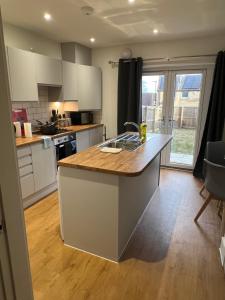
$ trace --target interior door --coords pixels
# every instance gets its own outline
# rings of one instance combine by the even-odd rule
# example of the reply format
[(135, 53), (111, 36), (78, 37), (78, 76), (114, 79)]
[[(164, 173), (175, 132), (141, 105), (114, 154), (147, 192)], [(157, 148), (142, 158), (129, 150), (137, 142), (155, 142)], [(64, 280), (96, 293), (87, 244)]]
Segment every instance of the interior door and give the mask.
[(7, 241), (5, 232), (3, 214), (2, 207), (2, 203), (1, 188), (0, 191), (0, 299), (7, 300), (13, 299), (15, 298), (13, 290), (11, 268), (10, 268), (8, 252)]
[(165, 164), (169, 166), (188, 168), (192, 169), (195, 162), (197, 145), (199, 138), (200, 127), (199, 120), (201, 113), (202, 102), (205, 78), (205, 70), (188, 70), (186, 71), (173, 71), (169, 73), (170, 80), (167, 115), (168, 122), (167, 127), (167, 133), (173, 135), (173, 140), (167, 148), (166, 159)]
[(11, 106), (8, 75), (3, 32), (3, 28), (0, 9), (0, 90), (1, 107), (0, 112), (0, 135), (4, 137), (4, 141), (1, 145), (0, 150), (0, 187), (1, 191), (0, 206), (1, 212), (0, 221), (3, 226), (0, 233), (0, 299), (8, 300), (15, 299), (20, 299), (33, 300), (32, 286), (27, 245), (24, 221), (24, 217), (21, 198), (21, 194), (19, 182), (19, 172), (16, 154), (15, 137), (11, 120)]

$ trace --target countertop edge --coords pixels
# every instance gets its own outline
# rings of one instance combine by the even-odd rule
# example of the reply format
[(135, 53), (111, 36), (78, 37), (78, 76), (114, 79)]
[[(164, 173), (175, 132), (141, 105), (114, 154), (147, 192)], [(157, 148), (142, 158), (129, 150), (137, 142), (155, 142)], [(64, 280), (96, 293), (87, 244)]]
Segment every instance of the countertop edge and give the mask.
[(41, 137), (40, 139), (35, 140), (31, 141), (28, 141), (22, 144), (18, 144), (18, 146), (16, 143), (16, 148), (19, 148), (33, 144), (38, 143), (42, 141)]

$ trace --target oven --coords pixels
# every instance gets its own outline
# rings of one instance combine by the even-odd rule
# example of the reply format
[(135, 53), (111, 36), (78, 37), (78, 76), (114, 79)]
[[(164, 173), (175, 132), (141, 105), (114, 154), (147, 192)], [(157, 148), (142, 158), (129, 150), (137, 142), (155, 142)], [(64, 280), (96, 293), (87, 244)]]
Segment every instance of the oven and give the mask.
[(61, 137), (54, 138), (53, 141), (54, 144), (56, 149), (56, 155), (57, 161), (58, 161), (69, 156), (74, 154), (77, 152), (76, 149), (76, 133), (72, 133)]

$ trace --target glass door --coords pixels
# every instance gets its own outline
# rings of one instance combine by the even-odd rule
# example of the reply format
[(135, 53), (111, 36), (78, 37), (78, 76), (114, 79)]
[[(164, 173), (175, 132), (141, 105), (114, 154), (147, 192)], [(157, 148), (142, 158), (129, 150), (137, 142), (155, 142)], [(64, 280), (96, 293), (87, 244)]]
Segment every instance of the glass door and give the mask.
[(166, 164), (178, 167), (192, 168), (195, 160), (196, 152), (196, 145), (199, 134), (199, 112), (201, 105), (203, 84), (204, 80), (204, 71), (182, 71), (180, 72), (171, 72), (171, 95), (169, 103), (168, 116), (168, 133), (173, 135), (173, 139), (168, 150)]
[(153, 133), (165, 133), (165, 129), (166, 121), (165, 116), (166, 104), (165, 104), (167, 97), (166, 98), (167, 88), (167, 79), (168, 75), (166, 71), (163, 73), (154, 73), (146, 74), (142, 76), (142, 116), (143, 122), (147, 123), (148, 132)]
[(173, 134), (173, 140), (162, 153), (162, 165), (187, 168), (193, 168), (196, 157), (197, 143), (199, 139), (199, 115), (201, 115), (201, 111), (205, 77), (205, 70), (192, 70), (188, 71), (172, 71), (147, 73), (142, 76), (142, 114), (143, 122), (147, 123), (148, 132), (153, 133), (158, 133)]

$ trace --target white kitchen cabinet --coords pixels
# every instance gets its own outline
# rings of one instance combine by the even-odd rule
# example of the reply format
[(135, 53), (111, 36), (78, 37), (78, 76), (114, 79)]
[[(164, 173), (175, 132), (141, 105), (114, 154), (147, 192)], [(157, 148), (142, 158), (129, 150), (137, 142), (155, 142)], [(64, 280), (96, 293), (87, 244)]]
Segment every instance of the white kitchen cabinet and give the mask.
[(23, 204), (24, 208), (25, 208), (33, 204), (50, 193), (56, 190), (57, 186), (56, 181), (56, 175), (57, 169), (56, 164), (55, 149), (53, 145), (49, 149), (44, 149), (42, 142), (35, 144), (18, 148), (17, 152), (19, 171), (19, 177), (20, 181)]
[(88, 148), (98, 144), (102, 142), (103, 138), (103, 126), (99, 127), (98, 127), (83, 131), (76, 134), (77, 152), (83, 151), (84, 150)]
[(101, 71), (99, 68), (91, 66), (82, 65), (78, 65), (78, 100), (79, 110), (100, 110), (101, 108), (102, 86), (102, 80)]
[(11, 101), (38, 101), (38, 89), (36, 79), (35, 68), (34, 53), (26, 51), (20, 49), (12, 48), (7, 47), (8, 61), (8, 68), (10, 85), (11, 97)]
[(34, 194), (35, 190), (34, 182), (34, 178), (33, 173), (31, 173), (22, 177), (20, 177), (21, 190), (22, 194), (22, 198), (24, 199), (33, 194)]
[(90, 142), (90, 146), (93, 146), (101, 143), (102, 141), (103, 143), (103, 126), (99, 127), (97, 127), (89, 130), (89, 136)]
[(71, 101), (78, 100), (78, 65), (74, 63), (64, 61), (62, 62), (63, 78), (63, 100), (67, 101)]
[(30, 146), (24, 146), (26, 147), (19, 148), (17, 151), (18, 163), (20, 180), (22, 197), (23, 199), (31, 195), (35, 192), (34, 182), (33, 169), (31, 153), (31, 149)]
[(90, 137), (89, 130), (84, 130), (86, 131), (77, 132), (76, 137), (77, 152), (83, 151), (84, 150), (90, 147)]
[(46, 187), (50, 185), (56, 181), (56, 163), (55, 148), (53, 144), (50, 148), (44, 149), (44, 147), (42, 143), (38, 143), (31, 146), (33, 167), (34, 176), (35, 192), (37, 192)]
[(34, 54), (35, 64), (36, 79), (38, 84), (60, 86), (62, 85), (62, 61), (58, 59), (56, 59), (42, 55), (38, 54)]

